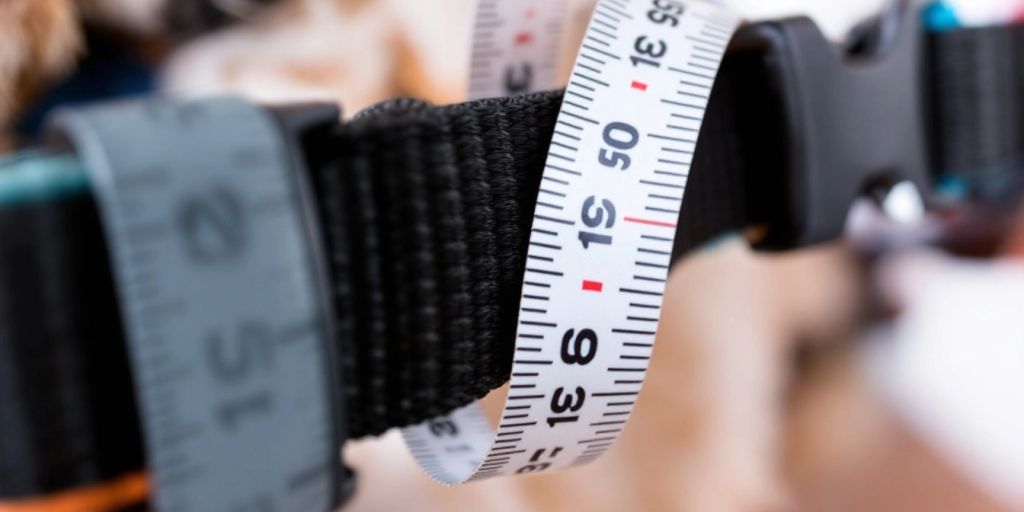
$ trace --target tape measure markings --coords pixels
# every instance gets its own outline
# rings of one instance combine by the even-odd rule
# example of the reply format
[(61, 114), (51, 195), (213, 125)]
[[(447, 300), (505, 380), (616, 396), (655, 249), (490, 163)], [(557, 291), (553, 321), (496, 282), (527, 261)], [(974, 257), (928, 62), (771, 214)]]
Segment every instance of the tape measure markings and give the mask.
[(70, 110), (57, 117), (57, 125), (76, 147), (89, 172), (108, 240), (143, 425), (147, 456), (154, 481), (154, 503), (159, 511), (212, 510), (327, 510), (333, 505), (339, 462), (330, 395), (323, 304), (298, 201), (298, 189), (281, 136), (269, 114), (240, 101), (223, 99), (198, 102), (152, 100)]
[(471, 62), (469, 96), (473, 99), (505, 96), (547, 89), (555, 86), (558, 67), (559, 48), (565, 23), (566, 0), (480, 0), (477, 5)]
[[(724, 50), (739, 20), (719, 6), (696, 1), (646, 0), (598, 0), (580, 49), (557, 122), (540, 186), (527, 257), (509, 395), (489, 451), (485, 420), (475, 405), (403, 431), (417, 459), (434, 478), (449, 485), (498, 475), (540, 472), (590, 462), (608, 450), (626, 424), (642, 386), (657, 329), (677, 221), (703, 116)], [(497, 36), (477, 35), (492, 57), (480, 75), (495, 78), (492, 70), (506, 64), (509, 56), (492, 46), (508, 34)], [(482, 32), (507, 25), (492, 3), (480, 10)], [(506, 1), (503, 7), (513, 12), (523, 4)]]

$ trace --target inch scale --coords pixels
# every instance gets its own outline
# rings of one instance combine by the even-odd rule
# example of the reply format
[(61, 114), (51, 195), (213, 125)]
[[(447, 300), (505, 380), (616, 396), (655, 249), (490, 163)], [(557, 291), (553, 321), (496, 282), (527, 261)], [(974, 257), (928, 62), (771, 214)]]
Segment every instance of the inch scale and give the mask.
[[(655, 339), (680, 210), (701, 125), (721, 60), (740, 19), (717, 4), (687, 0), (598, 0), (571, 75), (546, 162), (530, 237), (510, 391), (495, 435), (476, 404), (402, 431), (417, 461), (439, 482), (449, 485), (501, 475), (543, 472), (590, 462), (602, 455), (622, 432), (640, 392)], [(473, 93), (498, 91), (504, 84), (499, 69), (524, 69), (544, 63), (556, 47), (516, 50), (521, 38), (509, 37), (512, 22), (524, 13), (541, 13), (548, 3), (509, 0), (482, 2), (475, 41), (484, 47), (474, 52)], [(494, 49), (495, 41), (504, 41), (503, 51)], [(523, 54), (534, 59), (523, 67)], [(503, 93), (528, 91), (503, 88)], [(552, 83), (535, 83), (539, 90)]]

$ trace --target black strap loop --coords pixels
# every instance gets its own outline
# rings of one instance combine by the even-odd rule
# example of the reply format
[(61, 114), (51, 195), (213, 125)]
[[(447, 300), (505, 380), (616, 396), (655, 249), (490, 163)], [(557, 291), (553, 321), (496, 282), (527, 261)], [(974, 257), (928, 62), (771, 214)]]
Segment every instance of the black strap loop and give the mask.
[(1024, 25), (998, 27), (970, 28), (931, 35), (928, 50), (931, 93), (930, 97), (932, 156), (937, 174), (948, 186), (949, 192), (962, 194), (967, 198), (991, 200), (1017, 194), (1024, 160)]

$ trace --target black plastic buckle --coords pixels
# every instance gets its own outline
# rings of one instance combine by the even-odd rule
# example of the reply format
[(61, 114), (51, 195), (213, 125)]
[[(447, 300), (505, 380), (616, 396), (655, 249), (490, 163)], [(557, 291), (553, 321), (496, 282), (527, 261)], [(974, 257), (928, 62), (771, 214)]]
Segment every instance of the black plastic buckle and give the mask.
[(730, 57), (759, 62), (761, 82), (745, 86), (748, 90), (759, 89), (756, 100), (773, 104), (769, 116), (777, 118), (780, 133), (763, 134), (777, 149), (769, 150), (763, 167), (760, 161), (751, 166), (761, 172), (750, 181), (755, 184), (760, 219), (767, 221), (754, 244), (764, 250), (786, 250), (834, 240), (843, 234), (849, 209), (857, 197), (905, 181), (913, 182), (924, 195), (930, 185), (925, 120), (922, 49), (923, 33), (916, 10), (906, 2), (896, 2), (888, 12), (864, 28), (847, 51), (829, 42), (811, 20), (802, 17), (752, 24), (741, 29), (732, 43)]

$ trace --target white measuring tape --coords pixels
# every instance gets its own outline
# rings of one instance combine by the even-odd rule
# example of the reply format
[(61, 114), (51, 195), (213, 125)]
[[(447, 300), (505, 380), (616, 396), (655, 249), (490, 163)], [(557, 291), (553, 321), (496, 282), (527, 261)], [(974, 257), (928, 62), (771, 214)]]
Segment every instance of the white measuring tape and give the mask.
[(478, 99), (508, 96), (516, 94), (553, 89), (558, 85), (558, 61), (563, 32), (566, 22), (566, 0), (531, 1), (515, 0), (479, 0), (477, 7), (471, 62), (469, 99)]
[[(607, 451), (624, 427), (640, 392), (653, 347), (680, 209), (697, 139), (719, 65), (740, 18), (718, 5), (693, 0), (598, 0), (567, 88), (547, 159), (531, 235), (509, 395), (496, 434), (476, 404), (402, 431), (417, 461), (435, 479), (448, 485), (495, 476), (548, 471), (590, 462)], [(553, 87), (554, 69), (524, 89), (506, 87), (516, 70), (543, 69), (556, 52), (557, 37), (549, 35), (543, 41), (528, 27), (531, 19), (553, 20), (562, 17), (563, 3), (541, 0), (483, 0), (477, 19), (472, 86), (474, 97)], [(549, 46), (529, 47), (535, 41)]]

